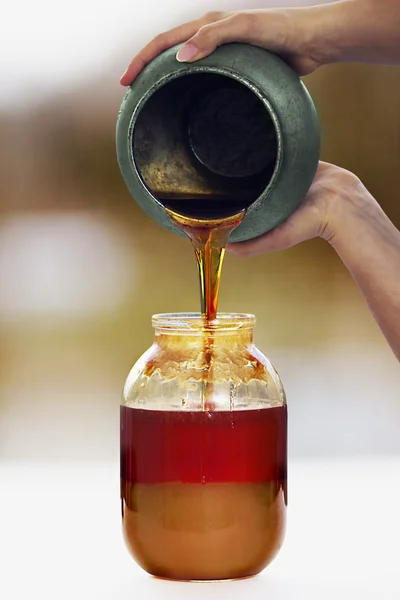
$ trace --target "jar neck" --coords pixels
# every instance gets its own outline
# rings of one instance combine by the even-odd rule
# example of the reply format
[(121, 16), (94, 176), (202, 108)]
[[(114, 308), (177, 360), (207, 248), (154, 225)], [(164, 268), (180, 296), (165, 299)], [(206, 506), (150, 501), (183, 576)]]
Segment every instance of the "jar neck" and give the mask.
[(155, 315), (153, 318), (153, 324), (155, 331), (155, 341), (161, 346), (167, 346), (179, 344), (186, 345), (203, 345), (211, 342), (213, 346), (236, 345), (247, 345), (253, 342), (253, 334), (255, 319), (253, 315), (220, 313), (215, 320), (209, 323), (204, 320), (198, 313), (175, 313), (177, 314)]

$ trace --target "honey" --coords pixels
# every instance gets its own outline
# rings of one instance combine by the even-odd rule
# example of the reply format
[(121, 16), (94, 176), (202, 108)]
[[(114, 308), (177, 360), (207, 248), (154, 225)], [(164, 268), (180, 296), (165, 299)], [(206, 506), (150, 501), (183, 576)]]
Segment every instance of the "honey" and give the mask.
[(286, 494), (286, 407), (231, 411), (172, 411), (144, 410), (123, 406), (121, 410), (121, 479), (123, 526), (126, 542), (137, 562), (150, 573), (158, 576), (177, 579), (204, 580), (245, 577), (259, 572), (273, 559), (282, 544), (285, 530)]

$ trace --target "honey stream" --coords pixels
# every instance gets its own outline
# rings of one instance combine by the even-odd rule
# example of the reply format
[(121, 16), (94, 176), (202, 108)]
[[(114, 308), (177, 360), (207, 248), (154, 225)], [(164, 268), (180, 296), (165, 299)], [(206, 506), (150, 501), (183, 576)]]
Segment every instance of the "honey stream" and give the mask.
[(186, 216), (176, 211), (166, 207), (166, 211), (170, 218), (187, 236), (191, 241), (195, 253), (199, 275), (201, 308), (203, 320), (203, 356), (205, 376), (202, 383), (202, 410), (211, 410), (213, 405), (213, 353), (214, 339), (213, 330), (217, 313), (219, 291), (223, 262), (229, 235), (243, 220), (245, 213), (245, 208), (235, 214), (222, 218), (202, 219)]

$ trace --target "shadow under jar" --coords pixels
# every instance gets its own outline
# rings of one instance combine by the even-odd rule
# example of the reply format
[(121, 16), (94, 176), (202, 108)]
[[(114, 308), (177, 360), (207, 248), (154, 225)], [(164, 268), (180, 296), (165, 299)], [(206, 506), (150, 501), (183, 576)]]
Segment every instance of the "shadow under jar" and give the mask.
[(255, 319), (252, 315), (220, 313), (212, 325), (206, 328), (200, 314), (191, 314), (154, 315), (155, 341), (133, 367), (125, 384), (121, 409), (121, 489), (123, 532), (130, 552), (140, 566), (152, 575), (179, 580), (216, 580), (242, 578), (260, 573), (272, 560), (282, 546), (285, 529), (287, 498), (287, 412), (285, 394), (279, 377), (269, 360), (252, 344)]

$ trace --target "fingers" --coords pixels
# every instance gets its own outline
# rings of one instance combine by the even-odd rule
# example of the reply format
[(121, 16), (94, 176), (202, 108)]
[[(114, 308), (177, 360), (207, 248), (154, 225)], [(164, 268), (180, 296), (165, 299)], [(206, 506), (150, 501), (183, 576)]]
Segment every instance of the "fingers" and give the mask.
[(231, 12), (211, 12), (196, 20), (186, 23), (157, 36), (134, 57), (120, 81), (122, 85), (130, 85), (142, 69), (159, 54), (177, 44), (184, 43), (177, 55), (177, 59), (182, 62), (192, 62), (209, 55), (220, 45), (231, 42), (243, 42), (264, 47), (285, 57), (299, 74), (308, 74), (318, 67), (319, 63), (302, 51), (303, 46), (301, 42), (304, 36), (302, 28), (298, 24), (305, 19), (299, 19), (300, 12), (306, 9), (291, 9), (283, 10), (267, 9), (262, 10)]
[(130, 85), (142, 69), (158, 55), (167, 49), (181, 42), (185, 41), (196, 33), (200, 25), (199, 20), (184, 24), (164, 33), (158, 35), (141, 50), (132, 60), (125, 72), (120, 79), (120, 83), (125, 86)]
[(179, 51), (177, 55), (178, 60), (184, 62), (192, 62), (209, 55), (220, 45), (231, 42), (245, 42), (249, 43), (254, 42), (254, 28), (257, 15), (250, 13), (236, 13), (222, 18), (215, 22), (204, 25), (189, 39)]
[(196, 20), (183, 24), (164, 33), (158, 35), (139, 52), (132, 60), (127, 69), (120, 79), (120, 83), (125, 86), (130, 85), (144, 67), (161, 53), (169, 48), (182, 42), (185, 42), (196, 34), (202, 26), (208, 23), (212, 23), (220, 19), (225, 18), (228, 13), (216, 12), (206, 14), (206, 15)]

